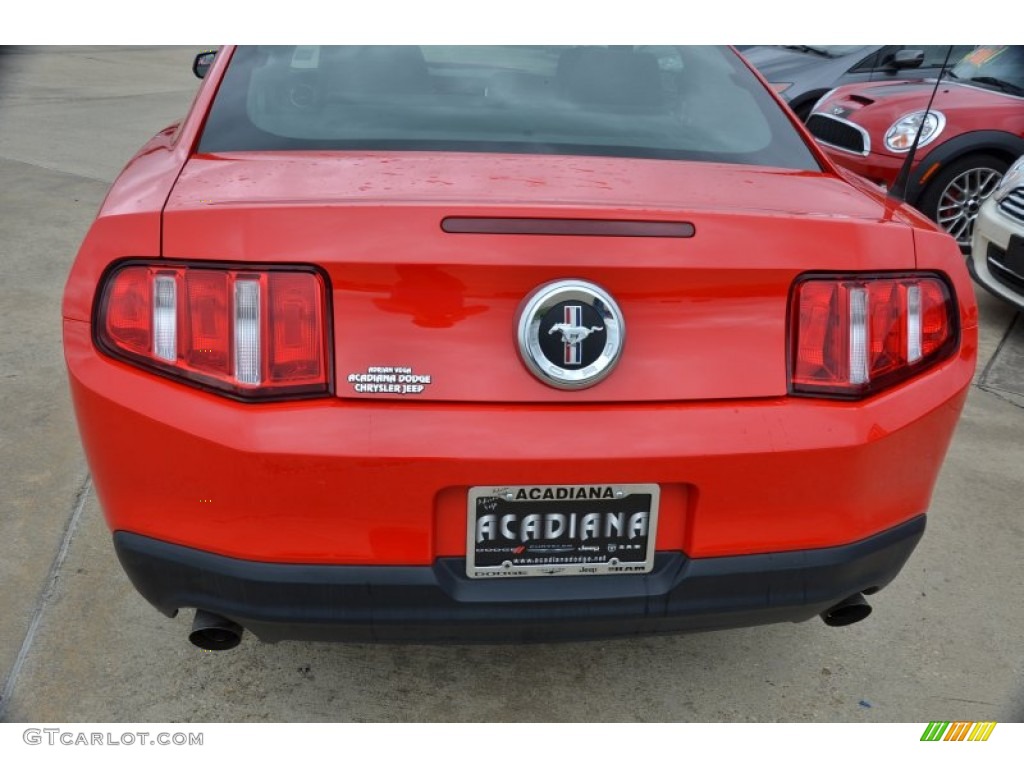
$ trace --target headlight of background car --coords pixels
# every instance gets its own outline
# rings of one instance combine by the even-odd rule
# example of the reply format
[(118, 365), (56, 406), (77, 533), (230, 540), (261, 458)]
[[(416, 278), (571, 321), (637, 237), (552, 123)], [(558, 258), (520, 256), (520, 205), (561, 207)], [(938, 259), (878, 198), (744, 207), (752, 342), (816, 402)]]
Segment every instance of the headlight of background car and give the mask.
[(993, 193), (997, 202), (1001, 202), (1013, 189), (1024, 186), (1024, 155), (1011, 166), (1003, 176)]
[(918, 144), (919, 148), (925, 146), (939, 136), (945, 126), (946, 120), (942, 113), (935, 111), (929, 111), (925, 119), (925, 111), (918, 111), (904, 116), (895, 122), (887, 131), (885, 137), (885, 144), (888, 149), (894, 152), (907, 152), (913, 144), (917, 131), (921, 127), (921, 136)]

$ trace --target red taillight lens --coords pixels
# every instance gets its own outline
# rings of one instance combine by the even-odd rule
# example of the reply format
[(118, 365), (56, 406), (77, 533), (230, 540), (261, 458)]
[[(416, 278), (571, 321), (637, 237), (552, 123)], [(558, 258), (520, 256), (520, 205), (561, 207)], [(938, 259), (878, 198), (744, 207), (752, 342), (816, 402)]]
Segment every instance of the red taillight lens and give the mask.
[(229, 275), (221, 271), (192, 269), (185, 272), (185, 306), (190, 309), (182, 317), (185, 339), (184, 362), (192, 369), (220, 377), (232, 376), (231, 327), (231, 313)]
[(322, 347), (321, 330), (323, 325), (322, 302), (317, 294), (316, 285), (307, 280), (305, 275), (279, 273), (270, 275), (269, 284), (269, 322), (271, 333), (268, 361), (271, 378), (278, 381), (289, 381), (297, 384), (320, 380), (323, 375), (323, 361), (320, 351)]
[(793, 374), (794, 381), (806, 384), (825, 383), (848, 378), (849, 361), (847, 347), (848, 337), (842, 333), (842, 326), (836, 319), (846, 311), (845, 297), (834, 284), (826, 282), (805, 282), (799, 288), (797, 348), (796, 365)]
[(324, 394), (329, 390), (329, 355), (325, 281), (315, 270), (269, 269), (243, 270), (194, 265), (132, 264), (113, 270), (106, 279), (97, 309), (97, 342), (108, 354), (244, 398), (259, 398)]
[(796, 284), (791, 312), (791, 391), (802, 394), (828, 394), (857, 397), (864, 396), (911, 376), (949, 356), (956, 346), (957, 330), (952, 294), (946, 282), (936, 275), (815, 277), (804, 279)]
[(939, 350), (946, 344), (949, 337), (949, 316), (951, 312), (949, 294), (944, 284), (936, 282), (922, 283), (920, 296), (921, 304), (921, 335), (922, 339), (921, 348), (922, 357), (927, 357)]
[(128, 267), (118, 272), (118, 279), (107, 285), (107, 310), (103, 315), (103, 333), (112, 344), (128, 353), (149, 355), (151, 350), (153, 280), (149, 270), (144, 267)]

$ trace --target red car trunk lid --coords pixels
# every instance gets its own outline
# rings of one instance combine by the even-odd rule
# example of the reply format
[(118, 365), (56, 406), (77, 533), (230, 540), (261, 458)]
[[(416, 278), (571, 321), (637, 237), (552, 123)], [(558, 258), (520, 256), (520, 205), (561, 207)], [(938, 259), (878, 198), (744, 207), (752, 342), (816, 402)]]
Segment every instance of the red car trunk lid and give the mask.
[[(335, 380), (338, 397), (500, 402), (633, 402), (781, 396), (786, 393), (787, 303), (793, 278), (803, 271), (855, 266), (865, 270), (913, 268), (911, 229), (890, 219), (886, 207), (838, 179), (822, 174), (694, 163), (611, 158), (419, 153), (251, 153), (193, 158), (186, 166), (165, 208), (163, 256), (176, 259), (314, 264), (328, 272), (332, 287)], [(620, 360), (611, 375), (592, 388), (566, 392), (541, 383), (522, 361), (515, 337), (522, 302), (540, 285), (568, 277), (592, 282), (607, 291), (620, 306), (626, 330)], [(446, 232), (442, 222), (451, 217), (685, 223), (694, 229), (691, 237)]]

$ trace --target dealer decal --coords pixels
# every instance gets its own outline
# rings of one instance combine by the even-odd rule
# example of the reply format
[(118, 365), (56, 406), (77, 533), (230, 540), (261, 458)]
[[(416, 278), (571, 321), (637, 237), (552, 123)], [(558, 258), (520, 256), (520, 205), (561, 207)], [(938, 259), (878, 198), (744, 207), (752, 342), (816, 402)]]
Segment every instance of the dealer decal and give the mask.
[(354, 392), (362, 394), (383, 394), (416, 395), (423, 393), (432, 382), (431, 375), (415, 372), (411, 367), (395, 366), (369, 366), (365, 373), (350, 373), (347, 377), (348, 383), (352, 385)]

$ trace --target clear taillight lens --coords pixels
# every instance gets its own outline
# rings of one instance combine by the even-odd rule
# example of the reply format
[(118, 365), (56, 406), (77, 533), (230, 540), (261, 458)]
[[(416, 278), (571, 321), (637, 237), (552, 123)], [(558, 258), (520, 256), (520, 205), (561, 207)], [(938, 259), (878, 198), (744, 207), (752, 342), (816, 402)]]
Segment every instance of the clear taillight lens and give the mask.
[(242, 398), (260, 398), (325, 394), (330, 390), (326, 284), (321, 274), (311, 269), (231, 269), (202, 265), (128, 264), (114, 269), (107, 275), (100, 294), (95, 325), (97, 344), (112, 356)]
[(957, 344), (956, 312), (952, 294), (946, 282), (936, 275), (811, 277), (800, 280), (795, 286), (790, 317), (791, 334), (790, 389), (795, 394), (827, 394), (852, 397), (862, 397), (914, 375), (951, 355)]

